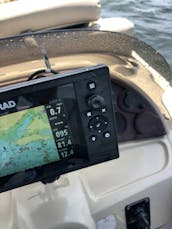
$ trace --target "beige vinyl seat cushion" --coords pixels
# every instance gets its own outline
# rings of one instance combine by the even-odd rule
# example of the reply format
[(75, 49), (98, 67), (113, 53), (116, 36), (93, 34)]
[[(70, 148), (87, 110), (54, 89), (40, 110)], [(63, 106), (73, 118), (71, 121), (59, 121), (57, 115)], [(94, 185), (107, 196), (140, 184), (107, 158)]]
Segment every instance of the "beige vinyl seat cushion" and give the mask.
[(57, 0), (15, 0), (17, 1), (9, 2), (4, 4), (0, 4), (0, 37), (4, 37), (19, 34), (26, 31), (32, 31), (45, 30), (49, 28), (63, 28), (68, 26), (80, 24), (85, 23), (99, 19), (100, 15), (100, 5), (98, 0), (65, 0), (61, 1)]

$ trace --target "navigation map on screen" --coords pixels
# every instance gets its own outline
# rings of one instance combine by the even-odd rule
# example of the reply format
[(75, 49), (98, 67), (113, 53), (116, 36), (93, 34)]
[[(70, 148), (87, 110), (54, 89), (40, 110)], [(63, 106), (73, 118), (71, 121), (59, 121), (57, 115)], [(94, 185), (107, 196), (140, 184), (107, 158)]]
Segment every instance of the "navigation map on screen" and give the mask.
[(0, 117), (0, 177), (15, 173), (21, 171), (43, 165), (51, 162), (60, 160), (58, 152), (51, 129), (46, 111), (43, 105), (25, 110), (6, 115)]

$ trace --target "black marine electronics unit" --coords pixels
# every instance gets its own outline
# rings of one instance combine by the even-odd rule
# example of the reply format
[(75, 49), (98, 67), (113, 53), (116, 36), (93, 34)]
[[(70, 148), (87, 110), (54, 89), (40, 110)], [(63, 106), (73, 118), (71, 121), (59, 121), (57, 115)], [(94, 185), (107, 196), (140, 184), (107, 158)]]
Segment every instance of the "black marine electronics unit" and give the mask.
[(84, 68), (62, 74), (58, 74), (48, 77), (25, 82), (1, 88), (0, 91), (0, 192), (6, 191), (21, 186), (38, 181), (47, 182), (51, 182), (61, 174), (65, 173), (119, 157), (116, 130), (115, 116), (112, 98), (111, 85), (108, 68), (102, 64), (94, 67)]

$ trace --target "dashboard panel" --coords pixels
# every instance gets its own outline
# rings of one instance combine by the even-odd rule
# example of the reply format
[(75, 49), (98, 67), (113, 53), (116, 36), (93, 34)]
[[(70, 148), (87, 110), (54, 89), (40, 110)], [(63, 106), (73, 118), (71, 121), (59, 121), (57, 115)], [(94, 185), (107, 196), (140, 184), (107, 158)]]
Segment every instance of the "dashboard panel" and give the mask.
[(112, 79), (112, 89), (115, 97), (114, 101), (116, 101), (115, 105), (116, 107), (116, 117), (117, 123), (118, 141), (123, 142), (127, 141), (154, 138), (162, 136), (166, 134), (166, 131), (162, 119), (161, 114), (155, 106), (151, 101), (149, 97), (142, 92), (132, 84), (116, 79)]

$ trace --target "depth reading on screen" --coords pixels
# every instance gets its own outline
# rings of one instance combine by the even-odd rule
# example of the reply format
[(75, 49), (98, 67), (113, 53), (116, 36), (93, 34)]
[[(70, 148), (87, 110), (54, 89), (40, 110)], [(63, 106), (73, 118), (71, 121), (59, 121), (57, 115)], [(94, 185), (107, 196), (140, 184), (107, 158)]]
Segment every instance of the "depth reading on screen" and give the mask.
[(61, 158), (65, 158), (73, 155), (74, 153), (72, 146), (73, 147), (70, 130), (68, 125), (68, 121), (66, 115), (65, 108), (62, 100), (60, 99), (59, 99), (51, 102), (50, 104), (46, 105), (45, 106), (46, 111), (48, 116), (49, 121), (52, 131), (59, 154)]

